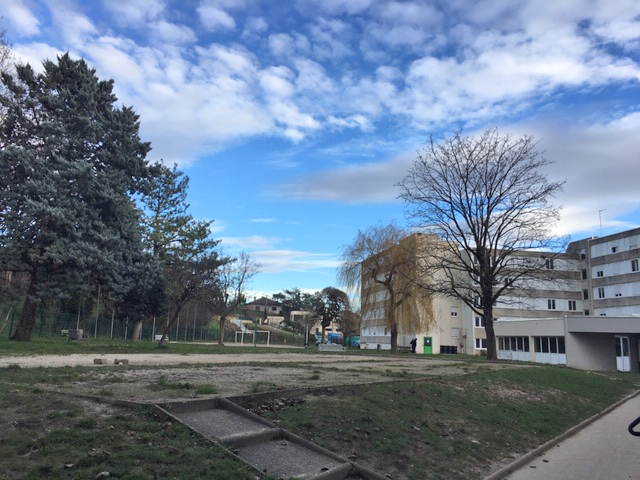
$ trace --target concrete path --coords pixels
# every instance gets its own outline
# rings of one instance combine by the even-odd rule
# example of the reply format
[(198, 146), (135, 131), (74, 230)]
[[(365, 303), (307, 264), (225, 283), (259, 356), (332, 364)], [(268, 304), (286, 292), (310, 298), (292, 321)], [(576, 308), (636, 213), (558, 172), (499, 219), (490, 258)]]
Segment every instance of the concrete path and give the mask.
[(628, 425), (640, 415), (640, 394), (616, 408), (573, 436), (563, 441), (506, 478), (512, 480), (556, 479), (568, 480), (607, 479), (616, 480), (640, 478), (640, 438), (628, 434)]
[(157, 410), (180, 421), (205, 437), (216, 440), (228, 447), (241, 459), (259, 471), (278, 478), (306, 480), (345, 480), (349, 477), (370, 480), (385, 480), (385, 477), (338, 456), (275, 425), (251, 412), (247, 411), (225, 399), (174, 402), (154, 406)]

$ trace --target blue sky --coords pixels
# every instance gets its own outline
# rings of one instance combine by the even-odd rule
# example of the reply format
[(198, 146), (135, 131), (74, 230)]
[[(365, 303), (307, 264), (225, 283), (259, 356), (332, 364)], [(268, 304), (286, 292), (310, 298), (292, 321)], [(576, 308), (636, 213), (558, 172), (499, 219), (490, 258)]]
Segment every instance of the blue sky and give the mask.
[(141, 137), (154, 146), (149, 158), (177, 164), (192, 178), (189, 200), (194, 217), (214, 220), (215, 233), (230, 254), (244, 249), (264, 267), (252, 284), (252, 294), (272, 293), (295, 287), (310, 291), (337, 284), (336, 272), (342, 247), (369, 225), (393, 220), (404, 227), (404, 210), (395, 188), (430, 135), (445, 136), (459, 129), (471, 134), (495, 127), (515, 135), (534, 134), (547, 158), (556, 162), (547, 173), (551, 179), (567, 179), (565, 189), (558, 203), (564, 206), (558, 232), (577, 238), (600, 234), (600, 218), (604, 234), (640, 226), (640, 4), (637, 0), (481, 1), (294, 0), (283, 2), (251, 0), (3, 0), (0, 10), (15, 56), (39, 69), (42, 60), (66, 52), (91, 64), (101, 78), (113, 78), (118, 99), (141, 115)]

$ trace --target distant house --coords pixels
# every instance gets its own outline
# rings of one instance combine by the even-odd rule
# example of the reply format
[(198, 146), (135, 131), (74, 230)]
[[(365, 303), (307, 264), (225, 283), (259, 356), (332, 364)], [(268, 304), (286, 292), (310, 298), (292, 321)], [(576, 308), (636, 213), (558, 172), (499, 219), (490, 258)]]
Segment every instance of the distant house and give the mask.
[(266, 324), (274, 326), (279, 326), (284, 321), (284, 317), (282, 315), (282, 304), (266, 297), (261, 297), (251, 302), (247, 303), (244, 309), (246, 311), (248, 310), (254, 312), (263, 312), (263, 319), (266, 311), (266, 318), (264, 322)]
[(251, 310), (264, 312), (266, 311), (268, 315), (281, 315), (282, 309), (282, 305), (278, 302), (273, 300), (266, 297), (262, 297), (246, 304), (246, 308)]

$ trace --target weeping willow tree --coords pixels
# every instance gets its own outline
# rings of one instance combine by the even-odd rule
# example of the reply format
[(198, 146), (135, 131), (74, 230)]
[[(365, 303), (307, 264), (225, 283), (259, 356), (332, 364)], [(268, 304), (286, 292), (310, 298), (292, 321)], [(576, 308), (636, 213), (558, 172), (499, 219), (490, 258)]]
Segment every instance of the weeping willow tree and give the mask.
[(415, 332), (428, 330), (434, 321), (431, 298), (423, 287), (425, 280), (419, 276), (422, 269), (416, 268), (418, 259), (416, 242), (421, 241), (421, 235), (411, 235), (394, 224), (369, 226), (364, 232), (359, 230), (352, 243), (343, 247), (342, 262), (339, 272), (341, 282), (345, 285), (360, 291), (361, 311), (365, 320), (375, 309), (381, 307), (384, 312), (384, 321), (391, 334), (391, 351), (398, 352), (398, 332)]

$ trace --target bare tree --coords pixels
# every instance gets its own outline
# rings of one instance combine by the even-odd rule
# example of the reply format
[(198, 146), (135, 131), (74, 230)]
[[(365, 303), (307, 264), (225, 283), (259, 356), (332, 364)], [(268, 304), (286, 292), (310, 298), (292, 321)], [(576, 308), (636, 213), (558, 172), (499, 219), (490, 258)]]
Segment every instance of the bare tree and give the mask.
[(215, 278), (205, 295), (205, 302), (213, 314), (219, 316), (220, 328), (220, 335), (218, 341), (219, 345), (223, 345), (225, 326), (228, 316), (245, 303), (245, 291), (247, 284), (255, 274), (259, 272), (260, 265), (254, 262), (248, 254), (242, 252), (239, 257), (223, 265), (216, 270)]
[(350, 287), (359, 287), (361, 299), (361, 309), (365, 325), (374, 305), (381, 302), (384, 307), (385, 322), (391, 333), (391, 350), (397, 352), (397, 339), (399, 331), (415, 332), (427, 329), (433, 320), (433, 316), (428, 292), (421, 286), (422, 282), (415, 276), (421, 273), (416, 267), (417, 258), (416, 236), (408, 236), (407, 232), (393, 224), (370, 226), (364, 231), (359, 230), (353, 242), (343, 247), (342, 262), (339, 272), (341, 282)]
[(561, 190), (564, 182), (550, 182), (542, 171), (549, 163), (537, 149), (538, 143), (528, 134), (516, 139), (493, 128), (476, 137), (463, 136), (459, 133), (448, 139), (436, 141), (432, 138), (427, 148), (420, 152), (408, 174), (399, 184), (410, 221), (425, 232), (437, 235), (440, 241), (422, 253), (422, 268), (432, 281), (427, 286), (432, 292), (460, 299), (484, 320), (487, 340), (487, 358), (496, 359), (493, 310), (499, 298), (512, 289), (526, 290), (526, 283), (532, 278), (543, 278), (555, 253), (543, 258), (530, 254), (534, 251), (558, 252), (566, 243), (565, 239), (554, 237), (551, 230), (559, 218), (559, 208), (550, 201)]

